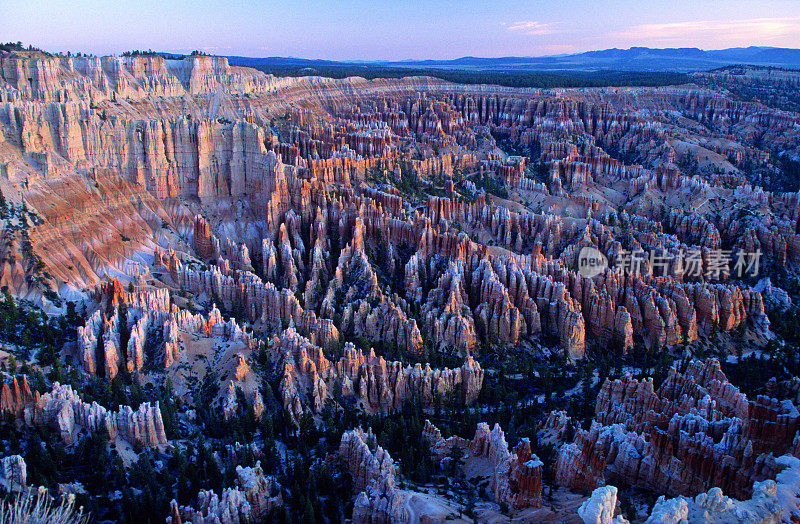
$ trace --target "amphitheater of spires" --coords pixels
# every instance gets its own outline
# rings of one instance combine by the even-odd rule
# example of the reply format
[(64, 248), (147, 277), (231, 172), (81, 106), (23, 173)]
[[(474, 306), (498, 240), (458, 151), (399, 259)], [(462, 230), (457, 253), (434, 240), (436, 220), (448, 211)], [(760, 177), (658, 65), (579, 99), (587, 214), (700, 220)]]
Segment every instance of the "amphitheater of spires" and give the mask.
[[(716, 359), (690, 362), (684, 374), (674, 368), (656, 393), (651, 378), (640, 382), (627, 376), (603, 384), (596, 406), (596, 417), (589, 431), (580, 430), (572, 442), (567, 440), (565, 428), (571, 423), (564, 412), (553, 411), (539, 429), (540, 438), (556, 445), (555, 484), (579, 491), (594, 491), (577, 512), (583, 521), (621, 524), (628, 521), (616, 515), (617, 483), (666, 494), (656, 504), (646, 522), (685, 522), (687, 518), (716, 522), (750, 521), (765, 522), (791, 522), (800, 505), (797, 488), (800, 483), (800, 438), (797, 433), (800, 416), (796, 407), (767, 397), (750, 400), (729, 382)], [(497, 425), (490, 431), (486, 423), (479, 424), (472, 440), (454, 436), (444, 439), (437, 427), (426, 420), (423, 435), (437, 461), (451, 460), (453, 447), (461, 448), (465, 457), (462, 467), (472, 475), (488, 477), (492, 500), (514, 508), (538, 508), (542, 506), (542, 462), (531, 451), (530, 441), (524, 439), (510, 452), (502, 429)], [(408, 522), (409, 500), (421, 495), (396, 487), (397, 466), (382, 447), (371, 448), (368, 441), (376, 439), (359, 428), (343, 435), (339, 453), (347, 463), (358, 496), (353, 519), (359, 522)], [(529, 514), (530, 521), (546, 520), (544, 513)]]
[[(760, 254), (762, 274), (800, 262), (800, 194), (768, 191), (744, 176), (744, 165), (769, 169), (771, 157), (800, 154), (798, 115), (735, 99), (696, 86), (543, 90), (455, 84), (432, 78), (377, 79), (278, 78), (207, 55), (168, 60), (159, 56), (73, 57), (0, 53), (0, 171), (5, 199), (23, 205), (37, 220), (25, 232), (51, 278), (44, 284), (31, 276), (31, 252), (20, 242), (5, 242), (0, 282), (13, 295), (57, 313), (67, 299), (89, 307), (69, 354), (85, 372), (109, 380), (123, 372), (165, 374), (178, 380), (200, 360), (221, 378), (215, 401), (226, 419), (246, 405), (260, 418), (265, 409), (254, 360), (262, 351), (280, 370), (279, 403), (294, 426), (307, 414), (317, 418), (334, 396), (350, 399), (365, 414), (396, 412), (415, 402), (429, 410), (438, 396), (454, 395), (474, 406), (491, 373), (482, 363), (497, 345), (546, 349), (576, 361), (598, 351), (626, 353), (639, 342), (660, 352), (722, 333), (763, 341), (771, 337), (766, 289), (757, 266), (749, 277), (718, 267), (717, 255)], [(602, 384), (592, 425), (565, 442), (566, 414), (553, 412), (541, 428), (557, 443), (556, 484), (578, 491), (598, 490), (580, 511), (614, 516), (617, 483), (673, 497), (707, 496), (686, 504), (686, 511), (700, 511), (715, 487), (741, 500), (769, 497), (767, 482), (792, 483), (799, 449), (797, 405), (765, 396), (749, 399), (727, 380), (717, 360), (693, 361), (684, 373), (673, 369), (660, 387), (628, 376)], [(27, 426), (48, 425), (71, 443), (79, 431), (107, 431), (110, 436), (156, 448), (168, 445), (159, 403), (110, 410), (84, 401), (69, 385), (54, 384), (51, 392), (32, 392), (25, 377), (4, 382), (0, 408)], [(525, 440), (510, 449), (501, 427), (478, 424), (474, 438), (449, 437), (427, 421), (424, 431), (440, 464), (456, 448), (489, 473), (491, 501), (516, 509), (542, 507), (542, 463)], [(396, 484), (397, 467), (386, 450), (369, 445), (369, 432), (356, 428), (343, 436), (339, 450), (354, 481), (354, 522), (409, 522), (420, 496)], [(221, 493), (202, 491), (194, 506), (171, 505), (172, 524), (243, 514), (257, 519), (282, 503), (276, 481), (257, 468), (237, 469), (237, 483)], [(608, 269), (589, 279), (578, 272), (578, 256), (585, 247), (597, 249), (612, 265), (631, 252), (655, 253), (669, 263), (647, 257), (638, 273)], [(434, 366), (424, 360), (441, 353), (459, 359), (456, 367)], [(680, 258), (696, 250), (698, 271), (690, 275)], [(701, 159), (712, 166), (700, 174), (683, 167)], [(501, 140), (529, 156), (510, 156), (498, 146)]]

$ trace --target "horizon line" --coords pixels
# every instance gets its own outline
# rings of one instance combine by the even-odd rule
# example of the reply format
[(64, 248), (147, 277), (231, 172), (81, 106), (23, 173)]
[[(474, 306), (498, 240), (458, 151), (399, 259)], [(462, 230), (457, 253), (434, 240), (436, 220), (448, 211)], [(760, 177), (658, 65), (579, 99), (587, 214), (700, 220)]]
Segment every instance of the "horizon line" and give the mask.
[[(194, 51), (202, 52), (207, 56), (231, 58), (270, 59), (270, 58), (343, 63), (351, 62), (372, 63), (435, 62), (450, 62), (465, 59), (492, 60), (507, 59), (534, 59), (555, 58), (573, 56), (596, 52), (613, 51), (628, 51), (639, 49), (656, 51), (677, 50), (696, 50), (704, 52), (726, 51), (739, 49), (743, 50), (752, 48), (777, 50), (800, 51), (800, 47), (750, 45), (709, 49), (693, 46), (669, 47), (651, 47), (645, 46), (613, 47), (565, 53), (560, 53), (540, 55), (510, 55), (488, 56), (466, 55), (449, 58), (406, 58), (400, 59), (378, 58), (373, 59), (355, 58), (341, 59), (315, 58), (287, 55), (262, 55), (226, 54), (208, 53), (201, 47), (190, 50), (182, 48), (177, 50), (130, 49), (117, 53), (97, 54), (80, 51), (66, 51), (73, 54), (80, 53), (87, 56), (110, 56), (121, 57), (123, 53), (136, 51), (188, 56)], [(28, 44), (36, 50), (60, 56), (66, 53), (61, 51), (55, 52), (40, 48), (32, 44)], [(19, 42), (2, 42), (6, 44), (15, 44)]]

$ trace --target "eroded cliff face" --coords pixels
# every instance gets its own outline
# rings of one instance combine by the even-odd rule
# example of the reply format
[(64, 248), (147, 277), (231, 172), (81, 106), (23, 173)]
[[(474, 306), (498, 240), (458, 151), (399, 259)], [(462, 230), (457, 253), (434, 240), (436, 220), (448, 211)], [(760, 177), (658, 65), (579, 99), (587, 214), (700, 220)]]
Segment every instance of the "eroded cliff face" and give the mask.
[[(490, 339), (513, 345), (529, 337), (555, 336), (572, 357), (581, 357), (587, 341), (627, 349), (637, 332), (650, 344), (669, 346), (744, 324), (763, 334), (767, 328), (760, 294), (725, 277), (718, 281), (704, 277), (714, 261), (703, 253), (700, 277), (687, 277), (679, 266), (670, 263), (666, 278), (611, 273), (587, 280), (574, 272), (577, 252), (584, 246), (596, 247), (614, 261), (626, 250), (656, 250), (671, 257), (695, 247), (761, 253), (780, 264), (800, 257), (797, 195), (769, 193), (745, 183), (727, 190), (736, 175), (707, 180), (681, 173), (674, 163), (699, 148), (748, 161), (764, 162), (765, 154), (750, 142), (755, 129), (789, 148), (793, 117), (757, 105), (727, 101), (705, 91), (688, 88), (554, 92), (451, 84), (433, 79), (375, 80), (279, 79), (244, 68), (229, 67), (225, 58), (195, 57), (179, 61), (153, 57), (100, 58), (28, 57), (9, 54), (3, 56), (0, 119), (4, 136), (0, 156), (5, 175), (43, 220), (31, 236), (34, 246), (48, 246), (42, 258), (62, 291), (72, 293), (100, 283), (107, 275), (146, 279), (158, 253), (171, 249), (216, 262), (221, 276), (203, 277), (171, 271), (175, 286), (249, 302), (248, 314), (280, 329), (313, 313), (323, 338), (336, 338), (321, 321), (339, 319), (335, 329), (419, 355), (429, 336), (431, 345), (468, 355)], [(428, 179), (466, 172), (495, 173), (511, 191), (537, 204), (535, 213), (480, 195), (471, 203), (456, 195), (431, 197), (422, 209), (413, 210), (400, 194), (364, 187), (368, 177), (400, 178), (411, 169)], [(537, 151), (546, 168), (544, 183), (527, 179), (522, 164), (504, 164), (495, 149), (479, 146), (478, 135), (485, 129)], [(255, 272), (276, 290), (251, 290), (283, 305), (265, 308), (229, 289), (223, 278), (228, 270)], [(723, 142), (685, 136), (699, 132), (687, 120), (694, 119), (727, 135)], [(662, 117), (664, 111), (681, 113), (685, 131), (680, 138)], [(703, 212), (704, 200), (732, 199), (714, 218)], [(644, 165), (629, 165), (608, 154), (609, 149), (641, 158)], [(741, 211), (746, 202), (772, 211), (758, 219)], [(422, 155), (410, 155), (403, 144), (411, 141), (421, 146)], [(699, 145), (686, 153), (685, 142)]]
[(713, 488), (704, 493), (700, 493), (693, 499), (682, 497), (667, 499), (663, 496), (658, 499), (647, 522), (678, 522), (699, 519), (709, 522), (745, 521), (766, 523), (791, 521), (797, 512), (800, 505), (797, 495), (800, 484), (800, 460), (792, 456), (782, 456), (775, 459), (782, 471), (773, 479), (754, 483), (751, 498), (738, 500), (724, 495), (720, 488)]
[[(700, 521), (710, 523), (745, 522), (762, 523), (791, 522), (800, 507), (800, 500), (797, 495), (800, 484), (800, 458), (788, 455), (777, 457), (776, 462), (781, 470), (774, 479), (761, 481), (753, 483), (752, 496), (741, 500), (725, 495), (722, 489), (715, 487), (694, 497), (679, 496), (674, 498), (659, 497), (645, 521), (648, 524), (664, 523), (675, 524), (686, 522)], [(583, 503), (578, 512), (578, 516), (587, 524), (625, 524), (629, 521), (620, 515), (615, 516), (617, 501), (617, 488), (613, 486), (604, 486), (595, 489), (590, 499)]]
[(113, 412), (94, 402), (90, 404), (83, 402), (76, 392), (69, 386), (55, 383), (51, 391), (42, 395), (37, 392), (32, 393), (27, 384), (27, 380), (23, 378), (22, 385), (14, 377), (11, 386), (4, 382), (2, 388), (0, 410), (11, 414), (29, 426), (46, 425), (59, 432), (63, 440), (68, 444), (74, 443), (78, 431), (82, 429), (89, 432), (104, 431), (112, 440), (118, 438), (151, 447), (155, 447), (167, 444), (160, 407), (158, 404), (143, 403), (135, 410), (128, 406), (119, 406), (118, 410)]
[(7, 85), (4, 93), (9, 99), (34, 100), (47, 102), (77, 99), (89, 99), (97, 101), (122, 97), (128, 100), (141, 100), (153, 96), (176, 98), (187, 95), (201, 95), (220, 90), (233, 94), (267, 92), (281, 85), (282, 80), (261, 74), (251, 69), (229, 66), (227, 57), (193, 56), (178, 60), (166, 59), (160, 56), (100, 57), (70, 57), (28, 56), (10, 53), (4, 54), (0, 59), (0, 76)]
[(354, 397), (361, 408), (368, 413), (384, 411), (397, 411), (410, 402), (416, 401), (426, 408), (432, 407), (437, 396), (445, 396), (458, 393), (466, 404), (471, 404), (476, 400), (482, 386), (484, 375), (479, 363), (469, 356), (460, 369), (433, 369), (428, 365), (405, 366), (400, 362), (388, 362), (382, 357), (375, 354), (374, 350), (366, 354), (349, 343), (345, 344), (343, 357), (335, 363), (328, 360), (319, 346), (315, 346), (292, 329), (288, 329), (270, 342), (270, 350), (282, 355), (283, 367), (283, 377), (280, 384), (280, 391), (284, 407), (292, 419), (297, 421), (307, 409), (320, 414), (328, 398)]
[[(278, 78), (228, 64), (226, 58), (56, 57), (4, 53), (0, 60), (0, 188), (11, 206), (1, 213), (0, 281), (12, 293), (58, 311), (60, 298), (85, 303), (88, 314), (68, 352), (85, 372), (111, 379), (122, 373), (168, 375), (184, 393), (201, 375), (215, 378), (219, 391), (207, 401), (227, 421), (245, 413), (261, 418), (282, 410), (296, 426), (304, 415), (318, 421), (326, 403), (352, 402), (365, 414), (393, 413), (417, 402), (426, 410), (442, 395), (473, 406), (492, 371), (482, 368), (506, 347), (579, 360), (592, 351), (613, 359), (642, 344), (656, 351), (691, 343), (721, 332), (762, 343), (771, 336), (764, 301), (772, 292), (734, 270), (734, 261), (758, 252), (761, 264), (746, 269), (771, 271), (800, 262), (800, 196), (764, 190), (750, 171), (770, 173), (772, 158), (800, 153), (797, 116), (695, 87), (545, 90), (452, 84), (432, 78), (378, 79)], [(782, 466), (774, 457), (796, 449), (797, 409), (767, 397), (748, 399), (727, 381), (718, 364), (710, 360), (671, 374), (660, 387), (628, 377), (602, 385), (593, 426), (558, 450), (557, 483), (584, 491), (613, 481), (672, 495), (696, 495), (716, 485), (736, 497), (750, 496), (753, 482), (776, 477)], [(158, 404), (114, 411), (84, 403), (68, 385), (38, 396), (22, 377), (2, 385), (0, 408), (27, 424), (49, 424), (71, 443), (80, 427), (155, 447), (167, 444)], [(491, 471), (490, 498), (517, 511), (542, 506), (542, 465), (524, 439), (512, 451), (500, 427), (481, 424), (473, 440), (443, 439), (434, 425), (425, 426), (433, 454), (443, 461), (455, 445)], [(344, 434), (339, 451), (354, 480), (356, 522), (409, 521), (416, 494), (397, 489), (395, 463), (361, 430)], [(220, 493), (205, 491), (187, 505), (171, 504), (172, 523), (240, 514), (257, 519), (280, 503), (275, 483), (256, 468), (244, 468), (236, 483)], [(582, 248), (596, 249), (611, 265), (590, 277), (578, 271)], [(589, 518), (614, 517), (611, 490), (605, 490), (581, 511)], [(566, 414), (555, 413), (539, 429), (556, 444), (568, 435)], [(262, 387), (271, 365), (279, 379), (275, 403)], [(633, 253), (643, 253), (635, 269), (620, 270)], [(714, 505), (712, 493), (696, 506)]]
[(739, 498), (749, 497), (754, 482), (774, 477), (779, 469), (774, 457), (793, 451), (800, 415), (790, 401), (782, 402), (763, 396), (750, 400), (726, 379), (716, 358), (705, 361), (692, 361), (684, 374), (673, 369), (656, 392), (651, 379), (640, 381), (626, 376), (619, 380), (605, 382), (597, 399), (595, 420), (589, 430), (580, 430), (573, 442), (560, 447), (556, 471), (557, 483), (579, 489), (593, 489), (606, 483), (624, 483), (668, 494), (693, 495), (716, 487)]

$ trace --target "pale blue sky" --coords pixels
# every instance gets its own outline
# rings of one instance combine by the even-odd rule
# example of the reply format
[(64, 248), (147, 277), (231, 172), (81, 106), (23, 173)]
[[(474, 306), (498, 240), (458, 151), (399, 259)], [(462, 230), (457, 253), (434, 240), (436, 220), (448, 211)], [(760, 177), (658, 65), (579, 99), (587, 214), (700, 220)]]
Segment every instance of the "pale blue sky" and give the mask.
[(80, 51), (98, 54), (112, 54), (135, 48), (179, 52), (202, 49), (212, 54), (255, 56), (287, 56), (334, 59), (444, 59), (465, 56), (533, 56), (629, 46), (722, 48), (752, 45), (767, 45), (800, 48), (800, 0), (748, 1), (673, 0), (665, 3), (646, 0), (607, 1), (603, 0), (529, 1), (500, 0), (489, 2), (434, 0), (425, 2), (329, 1), (234, 1), (212, 0), (176, 1), (1, 0), (0, 41), (23, 41), (51, 51)]

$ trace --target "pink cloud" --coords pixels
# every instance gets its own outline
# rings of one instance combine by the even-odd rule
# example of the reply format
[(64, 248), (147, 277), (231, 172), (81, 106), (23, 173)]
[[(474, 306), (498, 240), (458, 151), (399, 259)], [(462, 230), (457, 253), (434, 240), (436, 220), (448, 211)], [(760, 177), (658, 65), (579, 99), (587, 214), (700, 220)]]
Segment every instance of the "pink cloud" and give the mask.
[(554, 33), (555, 31), (550, 23), (544, 23), (536, 21), (518, 21), (509, 25), (507, 28), (510, 31), (516, 32), (527, 35), (545, 35)]
[(608, 37), (626, 40), (653, 40), (667, 42), (673, 41), (700, 40), (705, 39), (718, 41), (723, 45), (735, 42), (745, 43), (749, 45), (759, 41), (779, 39), (791, 35), (800, 35), (800, 16), (791, 18), (763, 18), (732, 20), (716, 20), (692, 21), (635, 25), (625, 30), (608, 34)]

